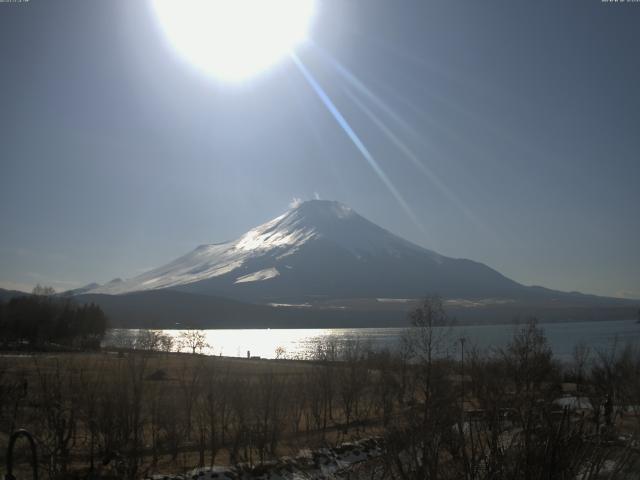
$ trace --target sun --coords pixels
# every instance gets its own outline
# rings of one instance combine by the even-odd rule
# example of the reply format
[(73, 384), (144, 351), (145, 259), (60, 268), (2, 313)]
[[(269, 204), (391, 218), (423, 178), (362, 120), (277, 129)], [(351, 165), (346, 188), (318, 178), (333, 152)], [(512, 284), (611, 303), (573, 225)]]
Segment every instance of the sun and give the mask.
[(158, 19), (168, 38), (176, 50), (198, 68), (223, 81), (238, 81), (246, 79), (266, 69), (279, 61), (306, 39), (315, 10), (315, 0), (150, 0)]

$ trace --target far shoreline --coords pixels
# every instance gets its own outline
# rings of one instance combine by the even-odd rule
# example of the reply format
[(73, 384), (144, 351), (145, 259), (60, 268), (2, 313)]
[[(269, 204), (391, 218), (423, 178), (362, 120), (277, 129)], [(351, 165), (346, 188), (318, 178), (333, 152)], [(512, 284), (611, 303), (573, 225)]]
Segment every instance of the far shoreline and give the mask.
[[(340, 329), (396, 329), (400, 330), (407, 329), (411, 327), (410, 323), (400, 325), (389, 322), (376, 325), (356, 325), (320, 324), (293, 326), (192, 326), (185, 325), (175, 326), (113, 326), (106, 330), (165, 330), (172, 331), (195, 330), (297, 330)], [(532, 316), (523, 317), (517, 319), (491, 322), (486, 322), (459, 321), (453, 320), (451, 324), (435, 326), (445, 326), (458, 327), (469, 326), (473, 327), (496, 326), (517, 326), (525, 324), (532, 318), (536, 318), (539, 324), (560, 324), (565, 323), (569, 324), (578, 323), (609, 322), (637, 322), (640, 330), (640, 322), (633, 318), (610, 318), (606, 319), (598, 318), (556, 319), (542, 319)]]

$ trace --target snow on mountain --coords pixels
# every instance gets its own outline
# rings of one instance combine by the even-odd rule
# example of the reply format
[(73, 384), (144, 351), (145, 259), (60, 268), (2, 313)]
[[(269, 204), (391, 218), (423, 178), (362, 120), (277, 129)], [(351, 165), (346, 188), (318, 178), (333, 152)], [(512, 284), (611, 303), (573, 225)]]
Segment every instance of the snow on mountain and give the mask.
[(277, 277), (279, 275), (279, 271), (275, 268), (270, 268), (262, 270), (240, 277), (235, 281), (236, 285), (238, 283), (260, 281), (266, 280)]
[(482, 264), (445, 257), (407, 241), (374, 224), (339, 202), (312, 200), (301, 204), (272, 220), (249, 231), (234, 241), (201, 246), (168, 264), (128, 280), (110, 283), (95, 289), (90, 293), (120, 294), (129, 292), (169, 288), (198, 293), (222, 294), (250, 300), (283, 299), (287, 297), (342, 296), (386, 297), (422, 295), (429, 289), (442, 293), (481, 294), (500, 294), (519, 285)]
[[(308, 242), (317, 238), (324, 238), (351, 252), (356, 256), (381, 250), (396, 254), (403, 248), (420, 248), (398, 237), (368, 221), (343, 204), (336, 202), (314, 200), (305, 202), (276, 218), (247, 232), (235, 241), (217, 244), (204, 245), (166, 265), (125, 281), (116, 279), (103, 286), (93, 289), (91, 293), (119, 294), (128, 292), (166, 288), (189, 284), (238, 271), (249, 260), (256, 257), (268, 255), (280, 260), (292, 255)], [(280, 275), (275, 267), (238, 275), (234, 283), (267, 280)], [(431, 252), (435, 261), (439, 255)]]

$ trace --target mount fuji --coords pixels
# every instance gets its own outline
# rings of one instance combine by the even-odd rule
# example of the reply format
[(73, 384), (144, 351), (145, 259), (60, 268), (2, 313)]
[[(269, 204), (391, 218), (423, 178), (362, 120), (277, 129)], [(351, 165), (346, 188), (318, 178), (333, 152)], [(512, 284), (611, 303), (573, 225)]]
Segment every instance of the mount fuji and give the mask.
[(210, 328), (283, 326), (292, 327), (320, 327), (397, 325), (406, 322), (406, 313), (418, 299), (431, 294), (442, 295), (449, 312), (463, 322), (508, 322), (518, 316), (535, 315), (542, 320), (579, 320), (603, 318), (631, 318), (637, 307), (629, 301), (556, 291), (540, 287), (523, 285), (478, 262), (447, 257), (403, 239), (369, 221), (344, 204), (335, 201), (313, 200), (299, 204), (282, 215), (247, 232), (233, 241), (199, 246), (191, 252), (163, 266), (126, 280), (116, 279), (102, 286), (90, 285), (74, 291), (78, 301), (99, 303), (116, 324), (127, 326), (175, 326), (176, 322)]
[(374, 224), (343, 204), (334, 201), (312, 200), (298, 205), (282, 215), (249, 231), (232, 242), (204, 245), (164, 266), (152, 270), (129, 280), (114, 282), (92, 289), (89, 293), (120, 294), (138, 291), (169, 289), (192, 293), (222, 295), (257, 303), (306, 301), (343, 298), (412, 298), (435, 292), (446, 297), (478, 298), (511, 296), (523, 292), (524, 287), (483, 264), (464, 259), (449, 258), (405, 240)]

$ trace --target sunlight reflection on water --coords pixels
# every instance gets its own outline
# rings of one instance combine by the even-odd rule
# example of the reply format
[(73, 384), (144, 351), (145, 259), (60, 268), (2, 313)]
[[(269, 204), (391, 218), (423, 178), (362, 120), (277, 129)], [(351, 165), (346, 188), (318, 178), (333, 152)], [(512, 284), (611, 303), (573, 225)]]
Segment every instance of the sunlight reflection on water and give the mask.
[[(218, 355), (240, 357), (252, 356), (272, 359), (277, 357), (295, 359), (307, 359), (311, 357), (319, 342), (332, 338), (339, 343), (348, 340), (357, 340), (367, 347), (377, 350), (388, 349), (392, 351), (400, 346), (402, 334), (407, 330), (403, 328), (360, 328), (358, 329), (219, 329), (203, 330), (208, 346), (201, 352), (210, 355)], [(633, 320), (622, 320), (618, 321), (574, 322), (541, 324), (556, 358), (568, 360), (576, 344), (584, 342), (594, 349), (608, 348), (615, 342), (621, 345), (632, 342), (640, 345), (640, 325)], [(516, 325), (492, 325), (480, 326), (452, 326), (448, 335), (449, 343), (448, 352), (455, 355), (459, 338), (466, 337), (466, 351), (474, 346), (483, 350), (489, 350), (505, 346), (520, 326)], [(183, 330), (163, 330), (162, 333), (172, 336), (177, 340)], [(109, 338), (104, 343), (110, 345)]]

